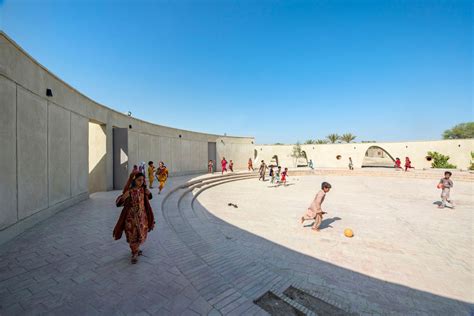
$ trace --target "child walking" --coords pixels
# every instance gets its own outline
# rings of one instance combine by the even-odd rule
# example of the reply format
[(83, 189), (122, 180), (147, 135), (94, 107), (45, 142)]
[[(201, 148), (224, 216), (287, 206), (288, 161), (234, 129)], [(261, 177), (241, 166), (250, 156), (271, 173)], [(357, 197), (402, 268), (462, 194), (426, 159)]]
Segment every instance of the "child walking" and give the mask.
[(321, 185), (321, 189), (316, 195), (316, 196), (304, 215), (301, 218), (301, 225), (307, 220), (315, 220), (312, 226), (312, 230), (319, 231), (319, 227), (321, 224), (324, 214), (327, 214), (322, 209), (322, 203), (324, 202), (325, 196), (331, 189), (331, 185), (325, 181)]
[(152, 188), (153, 188), (154, 176), (155, 172), (155, 168), (153, 162), (154, 161), (149, 161), (148, 164), (148, 169), (149, 187)]
[(275, 183), (279, 184), (280, 182), (281, 170), (281, 166), (278, 166), (278, 167), (275, 173)]
[(271, 182), (273, 185), (275, 178), (275, 174), (273, 169), (273, 165), (271, 168), (270, 166), (269, 175), (271, 178)]
[(446, 202), (450, 203), (451, 204), (451, 208), (454, 209), (454, 203), (450, 198), (450, 190), (453, 186), (453, 182), (450, 178), (452, 175), (452, 173), (448, 171), (447, 170), (444, 174), (444, 178), (441, 178), (439, 184), (438, 183), (438, 188), (442, 189), (441, 195), (442, 203), (439, 207), (440, 208), (445, 208), (446, 206)]

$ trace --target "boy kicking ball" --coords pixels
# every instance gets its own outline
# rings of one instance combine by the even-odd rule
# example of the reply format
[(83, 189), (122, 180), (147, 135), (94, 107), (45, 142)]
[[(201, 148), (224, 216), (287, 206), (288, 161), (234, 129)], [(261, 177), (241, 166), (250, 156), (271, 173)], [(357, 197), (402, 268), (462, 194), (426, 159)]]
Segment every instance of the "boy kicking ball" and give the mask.
[(317, 194), (310, 206), (308, 208), (304, 216), (301, 217), (301, 224), (304, 224), (304, 220), (314, 220), (314, 224), (312, 226), (312, 230), (319, 231), (319, 227), (322, 221), (323, 215), (327, 213), (323, 211), (321, 207), (324, 201), (326, 193), (330, 192), (331, 186), (328, 182), (323, 182), (321, 185), (321, 190)]

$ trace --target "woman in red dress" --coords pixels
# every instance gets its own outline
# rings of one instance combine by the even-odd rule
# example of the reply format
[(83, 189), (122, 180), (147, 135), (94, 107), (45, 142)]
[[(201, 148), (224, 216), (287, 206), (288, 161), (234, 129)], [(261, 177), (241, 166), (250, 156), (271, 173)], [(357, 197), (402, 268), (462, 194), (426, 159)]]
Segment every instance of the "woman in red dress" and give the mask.
[(149, 201), (152, 197), (151, 192), (146, 188), (145, 181), (145, 177), (143, 173), (132, 173), (123, 190), (123, 192), (116, 200), (116, 207), (124, 206), (113, 232), (113, 237), (117, 240), (121, 238), (123, 231), (125, 231), (126, 239), (130, 246), (132, 255), (131, 262), (133, 264), (137, 263), (138, 257), (142, 253), (139, 248), (145, 241), (147, 237), (147, 233), (154, 228), (154, 216)]

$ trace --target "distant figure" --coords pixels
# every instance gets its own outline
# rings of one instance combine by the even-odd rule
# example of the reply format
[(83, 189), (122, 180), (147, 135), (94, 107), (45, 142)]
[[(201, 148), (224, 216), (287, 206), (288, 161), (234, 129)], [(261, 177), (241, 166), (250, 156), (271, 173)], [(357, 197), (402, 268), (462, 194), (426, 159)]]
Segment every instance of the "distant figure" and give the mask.
[(138, 257), (142, 252), (139, 248), (145, 241), (147, 237), (147, 233), (153, 229), (155, 224), (153, 212), (149, 202), (152, 197), (151, 193), (146, 187), (145, 182), (145, 177), (143, 173), (131, 173), (121, 195), (117, 197), (116, 202), (117, 207), (123, 206), (120, 216), (113, 231), (113, 238), (118, 241), (121, 237), (124, 230), (132, 253), (131, 262), (133, 264), (137, 263)]
[(409, 158), (410, 157), (406, 157), (405, 162), (405, 172), (409, 170), (411, 168), (415, 168), (411, 166), (411, 162)]
[(301, 217), (301, 224), (304, 224), (304, 221), (309, 220), (314, 220), (314, 224), (312, 226), (312, 230), (319, 231), (319, 227), (321, 224), (324, 214), (327, 214), (322, 209), (322, 203), (324, 202), (325, 196), (331, 189), (331, 185), (324, 181), (321, 185), (321, 190), (317, 194), (310, 206), (308, 208), (304, 216)]
[(312, 169), (314, 169), (313, 163), (311, 159), (310, 159), (308, 163), (308, 167)]
[(221, 162), (222, 174), (225, 172), (227, 172), (227, 162), (225, 158), (224, 156)]
[(141, 162), (139, 165), (139, 167), (138, 171), (141, 173), (145, 174), (145, 162)]
[(395, 161), (395, 167), (397, 171), (398, 171), (402, 169), (401, 165), (401, 161), (400, 158), (397, 157)]
[(278, 166), (278, 167), (275, 173), (275, 183), (279, 184), (280, 183), (281, 171), (281, 166)]
[(209, 160), (208, 165), (208, 172), (212, 174), (213, 172), (213, 165), (214, 165), (212, 160)]
[(282, 183), (285, 187), (286, 185), (287, 179), (286, 179), (288, 175), (288, 168), (285, 168), (283, 172), (281, 174), (281, 179), (280, 183)]
[(154, 176), (155, 172), (155, 168), (153, 164), (153, 161), (149, 161), (148, 164), (148, 172), (149, 184), (150, 188), (153, 188)]
[(275, 174), (273, 168), (273, 166), (270, 166), (269, 171), (269, 175), (271, 178), (271, 183), (274, 183), (275, 178)]
[(353, 165), (352, 159), (353, 158), (349, 157), (349, 163), (348, 167), (349, 165), (349, 170), (354, 170)]
[(453, 186), (453, 182), (450, 178), (452, 175), (452, 173), (448, 171), (447, 170), (444, 174), (444, 178), (441, 179), (438, 185), (438, 188), (442, 189), (441, 195), (442, 203), (439, 207), (440, 208), (445, 208), (446, 206), (446, 202), (450, 203), (451, 204), (451, 208), (454, 209), (454, 203), (450, 198), (450, 190)]
[(250, 158), (249, 157), (248, 164), (248, 171), (254, 171), (252, 159)]
[(135, 174), (139, 172), (138, 166), (136, 165), (134, 165), (133, 168), (132, 173)]
[(265, 175), (267, 167), (268, 166), (264, 163), (264, 159), (263, 161), (262, 159), (261, 164), (259, 168), (259, 181), (261, 178), (264, 182), (265, 180)]
[(160, 161), (159, 166), (156, 172), (156, 175), (159, 182), (159, 190), (158, 194), (161, 194), (161, 190), (162, 191), (167, 180), (169, 174), (168, 170), (162, 161)]
[(230, 160), (229, 165), (229, 170), (232, 172), (234, 172), (233, 167), (234, 164), (232, 160)]

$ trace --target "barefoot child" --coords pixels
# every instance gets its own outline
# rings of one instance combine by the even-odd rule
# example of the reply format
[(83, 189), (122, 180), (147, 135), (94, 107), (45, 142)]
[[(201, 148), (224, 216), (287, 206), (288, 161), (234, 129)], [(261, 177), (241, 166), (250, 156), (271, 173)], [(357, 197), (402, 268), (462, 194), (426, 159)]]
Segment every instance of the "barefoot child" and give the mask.
[(312, 226), (312, 230), (319, 231), (319, 227), (321, 223), (323, 218), (323, 214), (327, 214), (322, 209), (322, 204), (324, 201), (326, 193), (330, 191), (331, 185), (326, 182), (321, 183), (321, 191), (319, 191), (311, 204), (307, 210), (304, 216), (301, 217), (301, 224), (303, 224), (305, 220), (314, 220), (314, 224)]
[(224, 156), (223, 159), (221, 161), (221, 165), (222, 175), (225, 172), (227, 172), (227, 162)]
[(438, 185), (438, 188), (442, 189), (441, 195), (442, 203), (439, 207), (440, 208), (445, 208), (446, 206), (446, 202), (450, 203), (453, 209), (454, 209), (454, 204), (452, 200), (450, 200), (450, 190), (453, 186), (453, 182), (450, 178), (452, 174), (451, 172), (447, 171), (444, 174), (444, 178), (441, 179)]
[(268, 166), (264, 163), (264, 159), (263, 161), (262, 159), (261, 164), (259, 168), (259, 176), (260, 174), (259, 181), (261, 178), (264, 182), (265, 180), (265, 175), (267, 167)]
[(232, 160), (230, 160), (229, 165), (229, 170), (232, 172), (234, 172), (233, 168), (234, 164)]
[(213, 161), (211, 160), (209, 160), (208, 165), (208, 172), (212, 174), (213, 172)]

